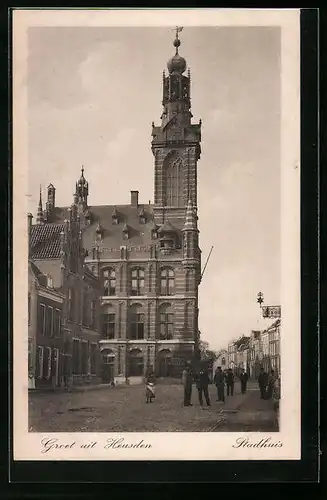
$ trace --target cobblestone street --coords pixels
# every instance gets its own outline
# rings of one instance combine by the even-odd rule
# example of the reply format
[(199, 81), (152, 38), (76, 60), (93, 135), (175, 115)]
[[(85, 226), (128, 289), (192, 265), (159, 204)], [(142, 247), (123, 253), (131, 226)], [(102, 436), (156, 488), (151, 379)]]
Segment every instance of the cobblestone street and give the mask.
[(225, 405), (216, 401), (216, 389), (213, 384), (209, 388), (212, 406), (201, 408), (198, 402), (197, 389), (193, 387), (192, 399), (193, 407), (183, 407), (183, 389), (181, 385), (175, 384), (159, 384), (156, 388), (156, 399), (150, 404), (145, 403), (145, 391), (144, 386), (125, 386), (115, 387), (101, 386), (95, 389), (78, 392), (39, 393), (29, 394), (29, 431), (37, 432), (160, 432), (180, 431), (184, 432), (201, 431), (221, 431), (262, 430), (274, 431), (274, 415), (271, 401), (261, 401), (255, 386), (250, 386), (246, 395), (240, 394), (239, 383), (235, 387), (235, 395), (227, 397)]

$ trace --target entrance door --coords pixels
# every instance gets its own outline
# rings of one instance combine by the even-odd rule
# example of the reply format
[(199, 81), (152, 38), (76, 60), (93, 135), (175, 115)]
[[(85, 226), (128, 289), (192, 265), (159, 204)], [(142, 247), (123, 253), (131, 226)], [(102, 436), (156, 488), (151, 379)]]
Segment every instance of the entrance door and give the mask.
[(110, 350), (106, 350), (102, 351), (102, 382), (105, 383), (110, 383), (114, 381), (114, 353)]
[(172, 376), (172, 357), (171, 352), (167, 350), (168, 351), (163, 351), (159, 352), (159, 357), (158, 355), (159, 360), (158, 365), (159, 377), (168, 377)]
[(105, 383), (110, 383), (113, 381), (114, 377), (114, 368), (113, 363), (109, 363), (107, 364), (103, 364), (102, 369), (102, 382)]

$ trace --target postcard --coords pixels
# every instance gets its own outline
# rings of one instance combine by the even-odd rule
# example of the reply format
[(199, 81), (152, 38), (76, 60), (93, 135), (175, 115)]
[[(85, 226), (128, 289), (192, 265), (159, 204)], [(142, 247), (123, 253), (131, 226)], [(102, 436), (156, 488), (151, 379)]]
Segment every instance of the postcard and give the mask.
[(210, 9), (48, 9), (16, 9), (13, 14), (13, 421), (14, 460), (296, 460), (301, 458), (300, 221), (300, 10)]

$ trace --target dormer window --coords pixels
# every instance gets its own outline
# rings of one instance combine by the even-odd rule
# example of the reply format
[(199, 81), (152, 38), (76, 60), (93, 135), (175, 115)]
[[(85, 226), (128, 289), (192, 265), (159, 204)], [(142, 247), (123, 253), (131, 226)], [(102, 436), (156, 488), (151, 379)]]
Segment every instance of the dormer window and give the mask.
[(97, 239), (100, 239), (101, 241), (103, 234), (104, 231), (100, 223), (98, 223), (96, 229), (96, 233)]
[(139, 213), (139, 218), (140, 224), (145, 224), (146, 222), (146, 217), (144, 209), (142, 208)]
[(149, 228), (151, 232), (151, 238), (153, 239), (157, 239), (158, 237), (158, 228), (154, 221), (155, 220), (152, 220), (149, 226)]
[(47, 275), (47, 287), (49, 288), (53, 288), (53, 280), (51, 276), (52, 275)]
[(123, 237), (124, 239), (128, 239), (129, 237), (129, 229), (126, 223), (125, 224), (123, 228)]
[(91, 214), (88, 209), (85, 213), (85, 221), (86, 225), (90, 225), (91, 223)]
[(160, 242), (160, 248), (165, 249), (172, 249), (174, 246), (174, 240), (170, 238), (162, 238)]

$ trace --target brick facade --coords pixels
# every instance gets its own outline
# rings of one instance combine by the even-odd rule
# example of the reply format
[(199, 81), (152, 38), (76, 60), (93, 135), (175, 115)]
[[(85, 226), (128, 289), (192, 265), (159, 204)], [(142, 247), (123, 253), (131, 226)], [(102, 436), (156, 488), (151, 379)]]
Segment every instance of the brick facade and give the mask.
[[(100, 374), (103, 382), (134, 383), (140, 382), (149, 370), (154, 370), (157, 376), (180, 376), (185, 361), (191, 361), (197, 351), (198, 337), (198, 288), (201, 276), (201, 253), (199, 247), (199, 238), (197, 210), (197, 165), (201, 152), (201, 121), (197, 124), (191, 124), (190, 97), (190, 73), (185, 77), (186, 61), (177, 53), (180, 42), (175, 40), (176, 54), (167, 63), (169, 74), (163, 78), (163, 110), (160, 126), (152, 125), (152, 140), (151, 147), (154, 157), (154, 204), (140, 204), (137, 191), (131, 191), (131, 201), (129, 205), (88, 206), (89, 185), (84, 176), (84, 168), (76, 187), (73, 204), (70, 209), (55, 206), (55, 189), (52, 183), (48, 196), (47, 210), (44, 216), (48, 224), (61, 222), (78, 218), (81, 229), (81, 246), (86, 249), (85, 264), (99, 281), (101, 301), (97, 315), (100, 331), (99, 343), (102, 360)], [(97, 336), (82, 329), (77, 316), (71, 321), (66, 310), (64, 326), (70, 338), (77, 339), (83, 330), (83, 338), (89, 342)], [(64, 262), (62, 272), (65, 276), (66, 295), (71, 284), (79, 299), (83, 296), (81, 274), (68, 275)], [(41, 209), (38, 218), (43, 219)]]

